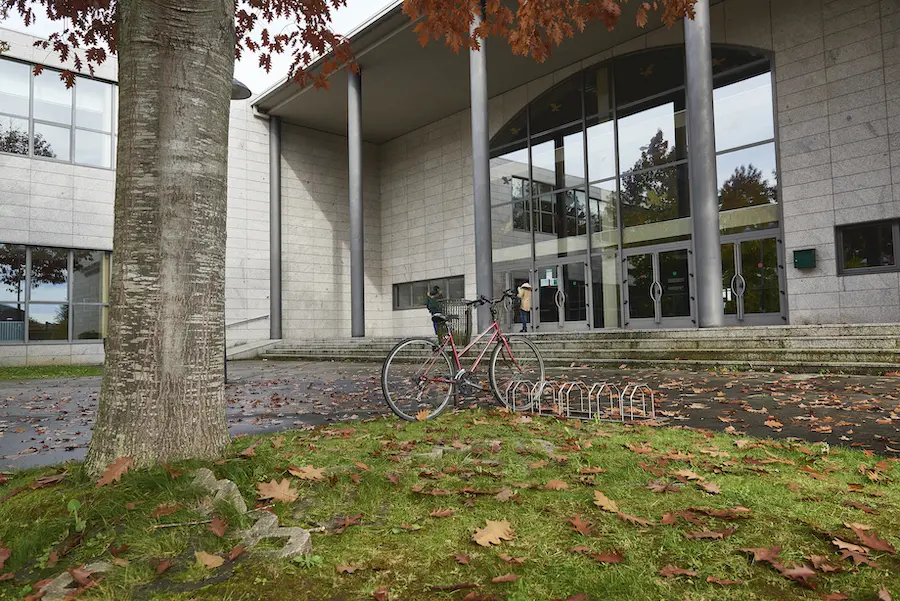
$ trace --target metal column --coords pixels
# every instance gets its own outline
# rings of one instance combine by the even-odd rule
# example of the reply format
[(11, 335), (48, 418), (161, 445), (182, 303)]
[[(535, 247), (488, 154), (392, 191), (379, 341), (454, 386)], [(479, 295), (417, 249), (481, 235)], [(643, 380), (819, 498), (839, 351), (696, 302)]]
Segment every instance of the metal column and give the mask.
[(724, 305), (722, 295), (722, 265), (719, 224), (718, 191), (716, 167), (711, 46), (711, 32), (708, 0), (698, 0), (694, 6), (695, 18), (684, 20), (685, 34), (687, 110), (691, 207), (699, 327), (725, 326)]
[[(494, 295), (491, 226), (490, 171), (486, 42), (481, 40), (480, 50), (470, 50), (471, 127), (474, 185), (474, 228), (476, 275), (476, 289), (478, 296), (483, 295), (490, 298)], [(478, 311), (478, 330), (483, 330), (490, 324), (491, 318), (488, 307), (481, 307)], [(474, 34), (475, 29), (482, 23), (482, 11), (476, 11), (470, 32)]]
[(270, 190), (269, 194), (270, 212), (270, 339), (276, 340), (282, 338), (282, 249), (281, 204), (281, 117), (269, 116), (269, 132)]
[(348, 151), (349, 175), (350, 248), (351, 290), (351, 337), (365, 337), (365, 302), (364, 287), (365, 283), (364, 256), (363, 186), (362, 130), (361, 81), (361, 73), (354, 72), (348, 67)]

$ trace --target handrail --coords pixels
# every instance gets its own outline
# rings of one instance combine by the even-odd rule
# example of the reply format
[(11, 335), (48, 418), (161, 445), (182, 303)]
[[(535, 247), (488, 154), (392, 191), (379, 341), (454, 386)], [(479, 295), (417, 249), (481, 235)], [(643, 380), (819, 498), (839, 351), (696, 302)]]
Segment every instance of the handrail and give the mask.
[(226, 329), (262, 320), (269, 319), (271, 315), (263, 315), (265, 316), (260, 316), (248, 319), (238, 321), (225, 325)]

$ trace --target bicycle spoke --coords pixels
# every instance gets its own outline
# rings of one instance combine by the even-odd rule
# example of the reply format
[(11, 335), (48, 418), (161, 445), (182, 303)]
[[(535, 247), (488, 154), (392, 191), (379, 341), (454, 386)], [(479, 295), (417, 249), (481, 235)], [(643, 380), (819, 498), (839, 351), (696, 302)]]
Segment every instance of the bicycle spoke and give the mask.
[(544, 368), (543, 361), (537, 348), (527, 339), (514, 336), (507, 338), (507, 346), (501, 343), (492, 356), (491, 363), (491, 381), (494, 393), (500, 403), (508, 405), (513, 402), (507, 397), (510, 389), (514, 387), (517, 392), (516, 407), (509, 407), (515, 410), (528, 410), (533, 402), (529, 392), (544, 379)]
[(453, 372), (448, 357), (432, 342), (425, 339), (415, 339), (401, 342), (391, 353), (385, 363), (382, 373), (382, 386), (387, 403), (398, 416), (406, 420), (429, 419), (436, 416), (445, 408), (454, 390)]

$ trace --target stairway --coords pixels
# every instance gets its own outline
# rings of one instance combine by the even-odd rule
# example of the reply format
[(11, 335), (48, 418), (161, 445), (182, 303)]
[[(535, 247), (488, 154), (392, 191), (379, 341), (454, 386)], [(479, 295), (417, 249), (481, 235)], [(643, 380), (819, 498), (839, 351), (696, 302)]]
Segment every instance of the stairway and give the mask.
[[(583, 365), (602, 367), (617, 367), (624, 364), (630, 367), (700, 370), (711, 369), (785, 371), (808, 373), (821, 372), (871, 374), (900, 371), (900, 324), (868, 324), (862, 325), (773, 326), (692, 330), (622, 330), (587, 332), (565, 332), (529, 334), (530, 339), (538, 345), (547, 364), (556, 366)], [(322, 360), (382, 362), (399, 338), (374, 338), (369, 339), (315, 340), (279, 343), (264, 353), (263, 358), (277, 360)]]

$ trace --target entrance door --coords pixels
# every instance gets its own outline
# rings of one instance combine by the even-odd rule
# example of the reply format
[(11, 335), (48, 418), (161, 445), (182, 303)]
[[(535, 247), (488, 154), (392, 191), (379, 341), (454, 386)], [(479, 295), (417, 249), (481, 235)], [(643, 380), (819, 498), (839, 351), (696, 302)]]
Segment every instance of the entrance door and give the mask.
[(589, 285), (587, 263), (584, 259), (573, 262), (545, 264), (536, 267), (535, 279), (537, 292), (533, 297), (535, 301), (535, 324), (538, 331), (548, 332), (548, 331), (588, 329), (589, 296)]
[(731, 325), (778, 325), (786, 322), (784, 307), (783, 265), (780, 259), (781, 254), (778, 241), (774, 236), (769, 238), (728, 241), (722, 244), (723, 278), (723, 298), (725, 302), (726, 324)]
[(658, 250), (642, 249), (626, 254), (624, 259), (627, 285), (624, 297), (625, 327), (633, 329), (668, 328), (688, 328), (695, 327), (692, 265), (689, 249), (685, 247), (678, 248), (666, 247)]

